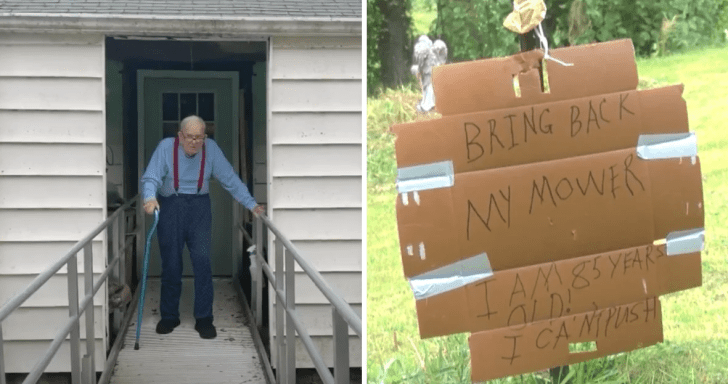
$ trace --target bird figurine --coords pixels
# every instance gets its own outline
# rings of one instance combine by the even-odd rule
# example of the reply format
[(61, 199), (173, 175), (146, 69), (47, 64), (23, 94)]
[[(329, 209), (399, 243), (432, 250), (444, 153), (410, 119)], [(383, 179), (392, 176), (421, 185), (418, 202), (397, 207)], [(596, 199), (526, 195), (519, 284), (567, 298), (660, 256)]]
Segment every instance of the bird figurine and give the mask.
[(433, 43), (427, 35), (421, 35), (418, 39), (415, 45), (413, 55), (413, 64), (411, 68), (411, 73), (418, 78), (423, 96), (417, 105), (418, 112), (426, 113), (430, 112), (435, 106), (435, 98), (432, 86), (432, 68), (446, 63), (447, 57), (447, 46), (443, 41), (438, 39)]

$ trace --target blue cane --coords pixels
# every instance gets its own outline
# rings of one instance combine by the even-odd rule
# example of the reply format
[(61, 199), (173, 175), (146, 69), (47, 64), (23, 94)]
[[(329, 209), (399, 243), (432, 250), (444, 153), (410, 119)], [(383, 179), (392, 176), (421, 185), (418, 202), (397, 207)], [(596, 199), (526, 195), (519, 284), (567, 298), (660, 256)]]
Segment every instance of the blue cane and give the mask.
[(145, 295), (149, 261), (149, 255), (151, 244), (151, 239), (158, 223), (159, 219), (159, 209), (154, 209), (154, 222), (147, 236), (144, 257), (142, 283), (141, 292), (138, 305), (138, 316), (136, 332), (135, 350), (139, 350), (140, 328), (141, 328)]

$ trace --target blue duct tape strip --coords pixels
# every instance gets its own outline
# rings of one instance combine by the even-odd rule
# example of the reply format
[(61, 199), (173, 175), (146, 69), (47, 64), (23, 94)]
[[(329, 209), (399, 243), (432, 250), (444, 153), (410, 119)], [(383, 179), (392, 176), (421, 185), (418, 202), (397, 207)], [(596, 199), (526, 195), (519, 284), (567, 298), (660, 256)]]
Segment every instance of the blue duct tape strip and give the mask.
[(413, 291), (416, 300), (420, 300), (462, 287), (470, 283), (490, 277), (493, 273), (487, 254), (483, 253), (478, 255), (437, 269), (417, 276), (410, 279), (410, 285)]
[(433, 163), (402, 168), (398, 169), (398, 173), (396, 185), (399, 193), (404, 193), (432, 189), (450, 187), (454, 185), (454, 170), (452, 160)]
[(654, 134), (640, 135), (638, 140), (637, 153), (640, 158), (648, 160), (687, 157), (692, 157), (697, 156), (697, 145), (695, 133), (691, 133), (668, 134)]
[(703, 251), (705, 239), (704, 241), (705, 233), (704, 228), (696, 228), (694, 229), (672, 232), (667, 235), (666, 240), (667, 255), (670, 256), (691, 253)]

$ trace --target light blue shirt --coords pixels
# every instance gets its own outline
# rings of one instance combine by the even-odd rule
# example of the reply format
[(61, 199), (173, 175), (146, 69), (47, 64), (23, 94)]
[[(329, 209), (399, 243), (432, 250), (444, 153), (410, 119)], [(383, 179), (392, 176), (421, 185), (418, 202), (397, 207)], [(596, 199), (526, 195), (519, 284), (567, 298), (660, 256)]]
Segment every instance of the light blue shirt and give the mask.
[[(248, 189), (235, 172), (232, 166), (225, 157), (222, 151), (213, 139), (205, 138), (206, 158), (203, 183), (200, 194), (209, 193), (209, 177), (214, 176), (229, 193), (240, 203), (251, 211), (257, 204)], [(162, 139), (154, 152), (148, 166), (141, 179), (142, 195), (145, 202), (156, 197), (157, 190), (163, 196), (169, 196), (175, 194), (173, 161), (174, 137)], [(179, 175), (179, 194), (197, 194), (197, 188), (202, 156), (202, 149), (192, 157), (187, 157), (181, 142), (178, 149)]]

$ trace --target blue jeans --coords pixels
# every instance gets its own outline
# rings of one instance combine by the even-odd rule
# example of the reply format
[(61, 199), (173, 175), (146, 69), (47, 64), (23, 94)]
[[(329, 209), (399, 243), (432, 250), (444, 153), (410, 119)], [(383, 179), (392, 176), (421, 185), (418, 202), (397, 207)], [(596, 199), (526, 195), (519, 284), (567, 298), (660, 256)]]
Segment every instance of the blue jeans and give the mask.
[(179, 303), (181, 292), (181, 280), (183, 268), (183, 248), (186, 243), (190, 254), (194, 273), (195, 296), (194, 315), (196, 319), (212, 318), (213, 291), (210, 256), (211, 244), (211, 206), (209, 194), (198, 195), (180, 194), (167, 197), (159, 196), (160, 212), (158, 227), (158, 239), (162, 264), (162, 270), (160, 308), (162, 319), (174, 320), (179, 318)]

